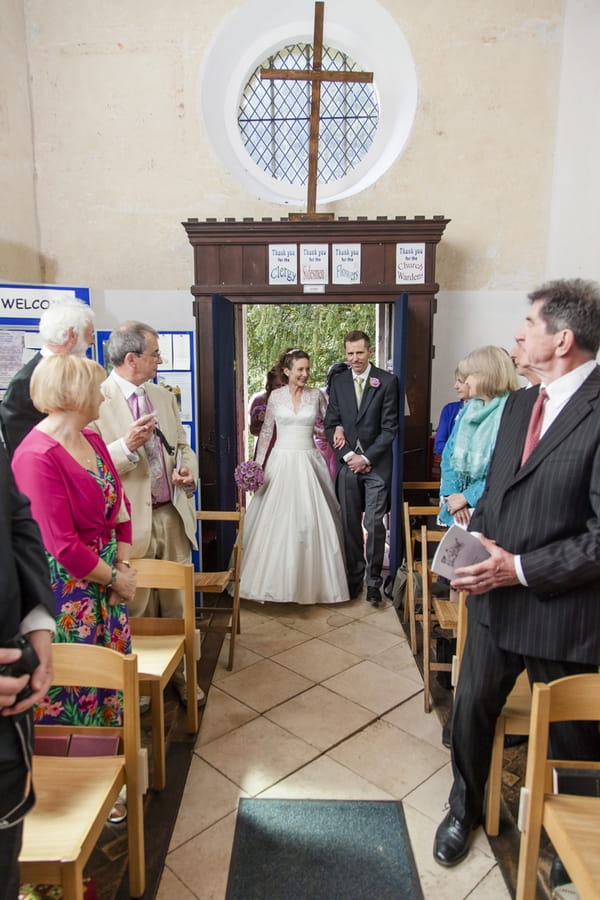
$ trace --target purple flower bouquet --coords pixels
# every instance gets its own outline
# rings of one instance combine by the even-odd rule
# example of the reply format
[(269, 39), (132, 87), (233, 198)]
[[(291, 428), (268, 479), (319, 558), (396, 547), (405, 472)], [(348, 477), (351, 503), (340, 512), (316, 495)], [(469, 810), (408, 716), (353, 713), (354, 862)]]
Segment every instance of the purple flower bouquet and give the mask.
[(234, 479), (239, 490), (255, 492), (264, 482), (264, 473), (261, 465), (252, 459), (241, 463), (234, 469)]

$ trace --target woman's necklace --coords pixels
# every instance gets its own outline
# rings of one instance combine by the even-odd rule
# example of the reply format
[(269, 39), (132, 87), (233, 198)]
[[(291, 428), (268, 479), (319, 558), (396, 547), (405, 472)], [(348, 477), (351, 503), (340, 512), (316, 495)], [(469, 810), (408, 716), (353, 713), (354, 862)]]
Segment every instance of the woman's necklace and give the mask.
[(93, 449), (83, 435), (80, 432), (80, 441), (84, 449), (80, 450), (80, 456), (78, 460), (84, 467), (84, 468), (96, 470), (97, 468), (97, 460), (95, 454), (92, 459), (89, 454)]

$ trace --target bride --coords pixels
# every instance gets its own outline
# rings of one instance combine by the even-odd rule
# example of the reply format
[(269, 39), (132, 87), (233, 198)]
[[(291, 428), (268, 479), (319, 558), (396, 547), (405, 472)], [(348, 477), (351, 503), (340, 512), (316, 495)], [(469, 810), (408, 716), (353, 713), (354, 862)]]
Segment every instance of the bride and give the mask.
[(321, 391), (306, 386), (310, 371), (310, 359), (305, 351), (293, 349), (284, 354), (280, 364), (284, 385), (271, 393), (257, 447), (256, 460), (262, 465), (276, 424), (277, 439), (268, 459), (263, 486), (256, 492), (247, 510), (240, 592), (242, 597), (260, 602), (293, 602), (303, 604), (333, 603), (349, 601), (343, 553), (343, 537), (339, 507), (331, 477), (321, 454), (312, 441), (316, 415), (325, 416), (327, 402)]

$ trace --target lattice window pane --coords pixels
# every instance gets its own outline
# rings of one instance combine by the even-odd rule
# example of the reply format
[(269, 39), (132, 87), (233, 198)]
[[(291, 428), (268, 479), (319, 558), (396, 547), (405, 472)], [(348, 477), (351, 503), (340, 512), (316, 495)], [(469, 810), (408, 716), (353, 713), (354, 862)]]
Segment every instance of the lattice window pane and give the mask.
[[(239, 105), (238, 124), (242, 140), (251, 159), (274, 179), (300, 185), (307, 184), (311, 91), (311, 82), (305, 81), (261, 80), (260, 68), (273, 68), (305, 70), (312, 66), (312, 47), (307, 44), (296, 44), (282, 49), (256, 69), (243, 92)], [(371, 83), (324, 82), (321, 88), (321, 116), (319, 150), (318, 183), (325, 184), (341, 179), (365, 157), (375, 137), (379, 116), (377, 97)], [(345, 54), (333, 48), (323, 48), (322, 66), (323, 70), (346, 71), (361, 71), (361, 67)]]

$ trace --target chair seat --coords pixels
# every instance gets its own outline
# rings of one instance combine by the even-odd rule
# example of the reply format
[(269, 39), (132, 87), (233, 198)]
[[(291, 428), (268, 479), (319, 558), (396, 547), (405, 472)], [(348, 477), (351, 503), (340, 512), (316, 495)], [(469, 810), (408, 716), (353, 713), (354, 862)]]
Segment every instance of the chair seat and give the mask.
[(568, 871), (571, 879), (577, 883), (578, 893), (584, 898), (600, 898), (600, 854), (598, 850), (597, 838), (600, 831), (600, 798), (562, 794), (544, 795), (543, 824), (550, 835), (557, 854), (564, 859), (568, 857)]
[[(105, 825), (110, 810), (124, 783), (124, 761), (122, 756), (65, 758), (33, 756), (33, 779), (36, 795), (36, 803), (32, 811), (25, 817), (22, 849), (19, 858), (27, 878), (42, 882), (61, 883), (59, 868), (61, 863), (77, 860), (86, 846), (91, 850)], [(57, 784), (64, 784), (65, 774), (68, 775), (69, 789), (56, 790)]]
[(225, 590), (232, 578), (232, 574), (231, 570), (219, 572), (196, 572), (194, 576), (194, 588), (196, 592), (215, 593), (221, 593)]
[(434, 599), (432, 603), (435, 615), (438, 621), (439, 626), (444, 630), (452, 631), (456, 631), (458, 624), (458, 605), (455, 601), (447, 600)]
[(170, 679), (184, 653), (184, 635), (132, 635), (132, 652), (136, 654), (138, 659), (138, 673), (140, 680), (147, 679), (163, 680), (164, 685)]

